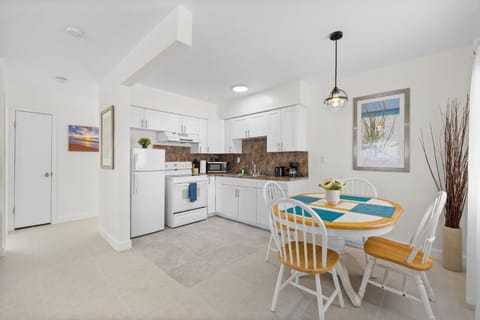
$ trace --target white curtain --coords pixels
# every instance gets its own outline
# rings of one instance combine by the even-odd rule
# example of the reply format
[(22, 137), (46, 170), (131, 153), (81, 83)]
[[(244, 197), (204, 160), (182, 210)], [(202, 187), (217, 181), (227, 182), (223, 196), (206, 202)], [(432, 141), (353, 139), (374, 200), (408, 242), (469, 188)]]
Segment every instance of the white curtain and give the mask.
[(473, 66), (470, 95), (470, 104), (469, 153), (469, 182), (468, 205), (467, 245), (467, 290), (466, 294), (468, 303), (476, 305), (476, 320), (480, 320), (480, 296), (479, 292), (480, 284), (480, 275), (478, 271), (478, 266), (480, 266), (480, 217), (478, 217), (480, 210), (480, 108), (480, 38), (475, 43), (475, 60)]

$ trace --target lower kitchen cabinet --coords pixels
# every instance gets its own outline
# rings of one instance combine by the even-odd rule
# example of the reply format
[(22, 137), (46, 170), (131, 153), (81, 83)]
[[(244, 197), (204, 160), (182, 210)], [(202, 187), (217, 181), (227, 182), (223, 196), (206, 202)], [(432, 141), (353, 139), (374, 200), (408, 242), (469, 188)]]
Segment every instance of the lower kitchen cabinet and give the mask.
[(207, 211), (209, 216), (211, 216), (215, 214), (216, 210), (216, 181), (215, 176), (209, 176), (208, 179), (208, 194)]
[[(264, 202), (263, 195), (263, 186), (268, 180), (222, 177), (216, 176), (216, 193), (215, 197), (216, 201), (216, 214), (231, 219), (249, 224), (269, 230), (269, 219), (267, 209)], [(292, 181), (284, 181), (278, 182), (287, 195), (292, 195), (305, 192), (307, 187), (307, 179), (303, 179)]]

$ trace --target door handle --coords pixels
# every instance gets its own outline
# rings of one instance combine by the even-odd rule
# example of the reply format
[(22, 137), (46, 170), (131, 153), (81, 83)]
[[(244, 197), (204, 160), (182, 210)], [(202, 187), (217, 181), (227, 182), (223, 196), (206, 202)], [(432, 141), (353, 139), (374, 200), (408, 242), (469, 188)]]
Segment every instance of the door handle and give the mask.
[(44, 177), (48, 177), (46, 178), (50, 177), (50, 173), (49, 172), (45, 172), (47, 173), (44, 173)]

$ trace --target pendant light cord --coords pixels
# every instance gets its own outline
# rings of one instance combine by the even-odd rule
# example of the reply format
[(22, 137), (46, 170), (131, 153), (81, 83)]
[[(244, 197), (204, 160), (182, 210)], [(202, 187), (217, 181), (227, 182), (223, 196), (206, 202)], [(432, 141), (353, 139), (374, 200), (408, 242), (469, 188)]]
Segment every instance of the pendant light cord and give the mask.
[(337, 88), (337, 40), (335, 40), (335, 86), (333, 87)]

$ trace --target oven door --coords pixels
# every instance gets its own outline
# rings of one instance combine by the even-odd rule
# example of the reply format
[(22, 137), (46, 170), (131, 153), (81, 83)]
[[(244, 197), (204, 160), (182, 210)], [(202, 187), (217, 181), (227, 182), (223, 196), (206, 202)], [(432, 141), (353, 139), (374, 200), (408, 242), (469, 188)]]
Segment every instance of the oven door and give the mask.
[(197, 182), (197, 200), (193, 202), (190, 202), (189, 194), (188, 191), (190, 183), (173, 183), (173, 204), (172, 209), (173, 213), (177, 213), (198, 208), (207, 206), (208, 196), (208, 182), (201, 181), (203, 182)]

